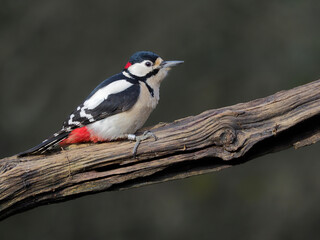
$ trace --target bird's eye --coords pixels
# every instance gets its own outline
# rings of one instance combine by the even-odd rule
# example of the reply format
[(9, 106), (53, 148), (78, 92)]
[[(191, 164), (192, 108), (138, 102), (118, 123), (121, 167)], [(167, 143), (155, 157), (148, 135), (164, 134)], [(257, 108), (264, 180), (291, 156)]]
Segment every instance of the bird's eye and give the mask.
[(152, 66), (152, 63), (149, 61), (148, 61), (144, 64), (148, 67)]

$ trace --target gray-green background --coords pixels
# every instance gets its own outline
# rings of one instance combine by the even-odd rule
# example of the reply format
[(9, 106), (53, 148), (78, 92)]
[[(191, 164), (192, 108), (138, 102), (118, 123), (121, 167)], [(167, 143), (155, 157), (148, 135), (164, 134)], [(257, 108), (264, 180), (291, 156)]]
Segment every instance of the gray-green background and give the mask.
[[(107, 77), (120, 71), (132, 53), (139, 50), (152, 50), (168, 60), (184, 60), (185, 64), (174, 69), (162, 85), (160, 103), (146, 125), (164, 122), (200, 113), (206, 109), (217, 108), (262, 97), (318, 79), (320, 75), (320, 2), (315, 0), (254, 1), (250, 0), (144, 1), (87, 1), (65, 0), (52, 1), (0, 0), (0, 157), (11, 155), (35, 145), (57, 130), (68, 115), (89, 93), (94, 87)], [(46, 239), (202, 239), (315, 239), (320, 237), (320, 179), (319, 144), (298, 151), (289, 150), (266, 156), (228, 170), (188, 179), (119, 192), (102, 193), (63, 203), (45, 206), (14, 216), (0, 223), (0, 239)]]

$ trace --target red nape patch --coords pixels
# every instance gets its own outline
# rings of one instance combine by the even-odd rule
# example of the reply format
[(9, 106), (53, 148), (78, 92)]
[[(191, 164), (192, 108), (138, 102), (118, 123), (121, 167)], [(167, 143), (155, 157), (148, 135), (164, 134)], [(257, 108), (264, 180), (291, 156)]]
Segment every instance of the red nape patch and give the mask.
[(132, 64), (133, 63), (127, 62), (126, 66), (125, 64), (125, 69), (128, 69)]
[(72, 131), (67, 138), (60, 142), (60, 144), (61, 146), (78, 143), (89, 142), (96, 142), (103, 141), (97, 137), (92, 136), (90, 132), (88, 131), (87, 127), (80, 127), (82, 128), (77, 128)]

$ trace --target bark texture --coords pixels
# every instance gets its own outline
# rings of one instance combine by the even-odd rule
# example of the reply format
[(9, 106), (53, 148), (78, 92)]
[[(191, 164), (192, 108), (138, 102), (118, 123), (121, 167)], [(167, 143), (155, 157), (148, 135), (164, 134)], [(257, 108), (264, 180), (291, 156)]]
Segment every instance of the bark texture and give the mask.
[(158, 137), (157, 142), (152, 139), (144, 141), (140, 146), (136, 158), (132, 157), (133, 142), (125, 141), (85, 145), (79, 145), (55, 154), (20, 158), (14, 156), (0, 160), (0, 220), (16, 213), (44, 204), (67, 200), (88, 194), (109, 190), (117, 190), (177, 179), (219, 170), (239, 164), (268, 153), (281, 150), (292, 146), (296, 148), (312, 144), (318, 141), (320, 137), (320, 80), (286, 91), (282, 91), (267, 97), (215, 110), (209, 110), (196, 116), (192, 116), (177, 120), (171, 123), (162, 123), (150, 128)]

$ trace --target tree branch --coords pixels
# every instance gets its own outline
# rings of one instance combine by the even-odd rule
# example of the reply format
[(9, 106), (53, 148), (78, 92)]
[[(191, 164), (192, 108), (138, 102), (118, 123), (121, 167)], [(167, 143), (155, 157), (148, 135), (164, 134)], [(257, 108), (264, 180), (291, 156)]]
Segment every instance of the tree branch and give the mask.
[(69, 200), (83, 195), (96, 193), (102, 191), (123, 189), (192, 176), (223, 169), (239, 164), (268, 153), (282, 150), (292, 146), (296, 148), (312, 144), (318, 141), (320, 137), (320, 80), (286, 91), (279, 92), (268, 97), (215, 110), (210, 110), (196, 116), (192, 116), (169, 123), (158, 124), (151, 129), (158, 137), (158, 141), (148, 140), (143, 142), (138, 149), (137, 159), (132, 157), (133, 142), (124, 141), (86, 145), (79, 145), (68, 150), (54, 154), (20, 158), (14, 156), (0, 160), (0, 220), (16, 213), (44, 204)]

